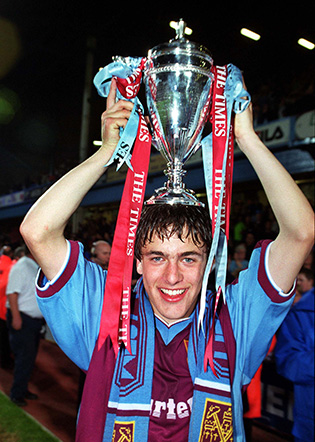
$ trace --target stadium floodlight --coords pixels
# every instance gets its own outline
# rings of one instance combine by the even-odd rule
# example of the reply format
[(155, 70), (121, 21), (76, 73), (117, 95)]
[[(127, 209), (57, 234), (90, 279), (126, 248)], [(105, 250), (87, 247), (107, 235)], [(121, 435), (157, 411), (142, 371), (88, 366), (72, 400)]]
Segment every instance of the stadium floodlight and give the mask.
[(303, 38), (301, 38), (298, 40), (298, 44), (310, 50), (313, 50), (315, 46), (315, 44)]
[(242, 28), (240, 32), (242, 35), (247, 37), (253, 40), (258, 41), (261, 37), (260, 35), (255, 32), (252, 31), (246, 28)]

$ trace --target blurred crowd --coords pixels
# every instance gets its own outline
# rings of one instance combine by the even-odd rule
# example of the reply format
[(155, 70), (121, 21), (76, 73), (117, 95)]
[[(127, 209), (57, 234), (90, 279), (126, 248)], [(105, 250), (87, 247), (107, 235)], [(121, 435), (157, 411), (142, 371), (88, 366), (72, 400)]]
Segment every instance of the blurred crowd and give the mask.
[(52, 184), (67, 173), (71, 169), (75, 166), (74, 162), (68, 159), (63, 161), (57, 166), (49, 173), (35, 175), (37, 174), (30, 175), (25, 177), (24, 181), (18, 181), (10, 183), (10, 188), (7, 193), (11, 193), (24, 190), (31, 190), (40, 186), (48, 185)]
[(300, 71), (299, 76), (287, 74), (285, 79), (273, 78), (271, 74), (269, 81), (263, 83), (252, 92), (254, 123), (255, 126), (285, 117), (298, 115), (314, 109), (315, 97), (315, 86), (314, 65), (309, 69)]

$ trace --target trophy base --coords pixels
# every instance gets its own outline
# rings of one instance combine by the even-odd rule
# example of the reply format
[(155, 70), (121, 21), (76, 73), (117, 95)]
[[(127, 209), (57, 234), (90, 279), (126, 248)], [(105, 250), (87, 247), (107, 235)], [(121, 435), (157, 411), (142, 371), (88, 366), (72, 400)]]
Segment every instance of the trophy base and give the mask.
[(195, 206), (204, 207), (205, 204), (198, 200), (195, 196), (193, 191), (187, 189), (173, 190), (166, 187), (155, 190), (155, 194), (144, 203), (145, 205), (162, 204), (170, 204), (172, 205), (179, 204)]

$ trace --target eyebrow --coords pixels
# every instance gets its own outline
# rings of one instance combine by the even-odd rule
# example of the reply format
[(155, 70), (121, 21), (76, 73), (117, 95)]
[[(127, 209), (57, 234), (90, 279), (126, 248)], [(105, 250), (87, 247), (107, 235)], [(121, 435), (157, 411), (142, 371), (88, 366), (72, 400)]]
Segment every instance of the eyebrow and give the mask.
[[(204, 252), (199, 252), (201, 253), (194, 251), (188, 251), (184, 252), (179, 255), (180, 257), (193, 256), (202, 256)], [(159, 256), (163, 256), (161, 257), (167, 256), (166, 254), (160, 251), (156, 251), (152, 250), (152, 251), (142, 253), (144, 254), (142, 255), (149, 256), (154, 255)]]

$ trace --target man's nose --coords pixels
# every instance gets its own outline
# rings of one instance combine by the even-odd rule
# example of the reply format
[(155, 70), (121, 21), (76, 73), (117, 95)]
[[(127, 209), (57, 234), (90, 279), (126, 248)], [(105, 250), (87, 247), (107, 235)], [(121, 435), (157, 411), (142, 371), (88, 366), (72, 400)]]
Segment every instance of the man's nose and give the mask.
[(164, 277), (167, 283), (173, 285), (177, 284), (177, 283), (182, 281), (183, 277), (183, 274), (178, 263), (174, 261), (169, 261), (165, 270)]

